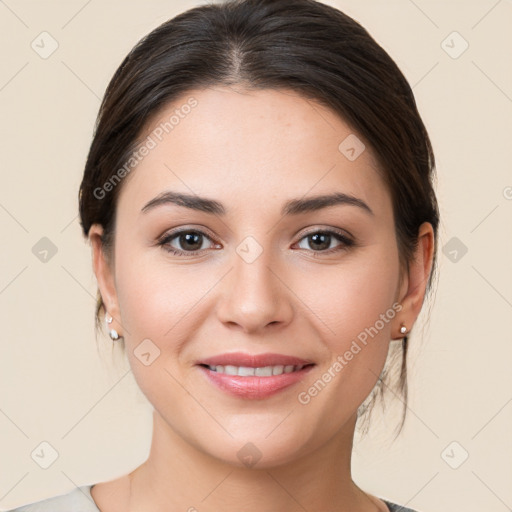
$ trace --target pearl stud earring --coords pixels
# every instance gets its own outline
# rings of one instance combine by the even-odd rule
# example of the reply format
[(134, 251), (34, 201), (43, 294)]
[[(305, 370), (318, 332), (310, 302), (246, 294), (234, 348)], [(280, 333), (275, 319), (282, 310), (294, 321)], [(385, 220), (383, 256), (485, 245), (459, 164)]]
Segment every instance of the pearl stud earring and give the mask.
[(114, 339), (114, 341), (119, 339), (119, 335), (115, 329), (108, 329), (113, 320), (112, 315), (111, 317), (108, 313), (108, 311), (105, 316), (105, 320), (107, 325), (107, 328), (109, 332), (109, 336), (110, 336), (113, 341)]

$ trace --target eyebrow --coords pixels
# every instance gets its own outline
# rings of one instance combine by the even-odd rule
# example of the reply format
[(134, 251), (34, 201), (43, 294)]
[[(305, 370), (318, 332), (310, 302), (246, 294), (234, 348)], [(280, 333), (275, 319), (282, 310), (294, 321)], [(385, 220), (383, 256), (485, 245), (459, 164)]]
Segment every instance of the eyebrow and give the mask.
[[(370, 215), (374, 215), (372, 209), (362, 200), (354, 196), (343, 193), (333, 193), (304, 198), (288, 200), (283, 206), (281, 211), (281, 215), (297, 215), (318, 210), (337, 205), (346, 205), (358, 207)], [(226, 210), (222, 203), (215, 200), (194, 195), (170, 191), (166, 191), (149, 201), (141, 210), (142, 214), (162, 205), (173, 204), (194, 210), (222, 216), (226, 214)]]

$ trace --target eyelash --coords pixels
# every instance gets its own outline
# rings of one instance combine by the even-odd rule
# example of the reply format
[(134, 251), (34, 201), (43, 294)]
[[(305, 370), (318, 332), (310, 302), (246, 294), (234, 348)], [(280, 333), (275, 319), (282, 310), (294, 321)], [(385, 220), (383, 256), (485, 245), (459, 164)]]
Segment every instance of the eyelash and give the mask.
[[(355, 246), (355, 241), (341, 233), (341, 232), (330, 229), (323, 230), (318, 230), (309, 232), (303, 235), (299, 242), (308, 237), (318, 234), (331, 235), (342, 244), (334, 248), (326, 250), (317, 251), (311, 250), (313, 257), (321, 257), (326, 254), (331, 254), (342, 250), (346, 250), (351, 247)], [(188, 251), (184, 251), (168, 246), (169, 242), (183, 234), (189, 234), (191, 233), (201, 235), (213, 241), (210, 236), (201, 230), (191, 229), (181, 229), (166, 234), (159, 240), (157, 245), (162, 247), (166, 251), (178, 256), (194, 256), (199, 254), (205, 250)], [(304, 251), (308, 249), (300, 249)]]

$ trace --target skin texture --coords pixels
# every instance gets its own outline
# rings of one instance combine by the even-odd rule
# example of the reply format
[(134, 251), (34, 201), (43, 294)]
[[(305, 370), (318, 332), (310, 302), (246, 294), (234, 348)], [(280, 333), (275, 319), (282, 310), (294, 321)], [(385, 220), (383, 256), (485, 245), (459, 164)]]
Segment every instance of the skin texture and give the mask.
[[(159, 113), (142, 136), (146, 136), (192, 95), (199, 104), (126, 176), (118, 201), (113, 258), (107, 259), (100, 245), (101, 226), (95, 224), (90, 231), (95, 275), (114, 328), (125, 338), (126, 352), (138, 384), (154, 408), (154, 431), (149, 459), (129, 475), (94, 486), (92, 494), (102, 511), (141, 510), (258, 511), (303, 511), (372, 512), (388, 510), (383, 502), (359, 489), (351, 479), (350, 462), (357, 409), (373, 388), (384, 366), (391, 339), (401, 339), (399, 328), (403, 322), (410, 331), (421, 309), (433, 257), (433, 231), (427, 222), (420, 227), (418, 250), (407, 274), (401, 278), (391, 199), (369, 145), (357, 159), (351, 162), (337, 147), (353, 131), (335, 113), (290, 91), (252, 90), (221, 87), (191, 91)], [(195, 364), (198, 359), (236, 350), (256, 355), (268, 352), (292, 355), (314, 361), (316, 366), (298, 383), (264, 400), (236, 398), (212, 386)], [(351, 342), (397, 302), (403, 307), (307, 405), (298, 402), (298, 393), (307, 390), (350, 346)], [(284, 218), (280, 212), (286, 200), (336, 192), (354, 195), (370, 205), (374, 216), (355, 206), (339, 205)], [(144, 204), (169, 189), (221, 201), (228, 212), (223, 217), (169, 204), (141, 213)], [(157, 240), (178, 226), (204, 231), (198, 255), (177, 256), (166, 251)], [(308, 236), (326, 229), (340, 230), (356, 242), (347, 247), (333, 236), (322, 249)], [(235, 250), (247, 236), (254, 237), (263, 252), (250, 264)], [(145, 338), (157, 346), (161, 354), (147, 367), (133, 352)], [(245, 467), (236, 453), (250, 441), (262, 454), (255, 467)], [(195, 248), (177, 236), (166, 245), (189, 252)]]

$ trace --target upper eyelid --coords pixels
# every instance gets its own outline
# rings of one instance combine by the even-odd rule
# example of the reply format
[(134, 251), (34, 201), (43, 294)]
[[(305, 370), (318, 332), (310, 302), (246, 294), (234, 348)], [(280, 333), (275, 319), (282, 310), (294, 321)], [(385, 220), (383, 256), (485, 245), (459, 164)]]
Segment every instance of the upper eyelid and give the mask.
[(309, 229), (301, 235), (301, 239), (311, 234), (328, 232), (327, 233), (338, 235), (347, 238), (354, 239), (353, 235), (344, 229), (331, 227), (327, 228), (314, 227)]

